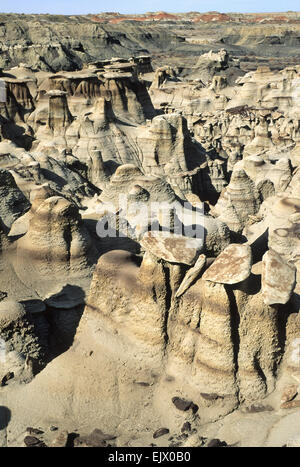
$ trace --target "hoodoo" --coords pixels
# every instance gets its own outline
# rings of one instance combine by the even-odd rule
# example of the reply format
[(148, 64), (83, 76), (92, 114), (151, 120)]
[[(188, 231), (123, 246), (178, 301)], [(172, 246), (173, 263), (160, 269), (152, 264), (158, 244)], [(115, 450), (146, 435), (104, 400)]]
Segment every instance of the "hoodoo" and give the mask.
[(167, 453), (189, 453), (191, 447), (238, 446), (287, 447), (300, 445), (300, 109), (300, 13), (172, 13), (160, 12), (133, 15), (114, 13), (64, 15), (0, 13), (0, 447), (112, 447), (109, 461), (142, 463), (142, 454), (134, 454), (134, 447), (172, 448)]

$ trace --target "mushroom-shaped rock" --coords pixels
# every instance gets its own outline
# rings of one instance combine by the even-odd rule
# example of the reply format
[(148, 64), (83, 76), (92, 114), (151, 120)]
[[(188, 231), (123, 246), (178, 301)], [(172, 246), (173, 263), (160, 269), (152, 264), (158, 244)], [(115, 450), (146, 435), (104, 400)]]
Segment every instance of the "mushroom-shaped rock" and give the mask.
[(67, 98), (67, 92), (62, 91), (58, 90), (52, 90), (48, 92), (49, 100), (49, 105), (48, 126), (55, 134), (59, 134), (64, 131), (65, 127), (66, 127), (71, 123), (73, 118), (69, 110)]
[(186, 237), (168, 232), (160, 231), (149, 232), (151, 231), (145, 233), (141, 241), (141, 244), (145, 250), (148, 250), (157, 257), (171, 263), (181, 263), (189, 265), (193, 265), (195, 262), (199, 253), (203, 247), (203, 239)]
[(267, 305), (282, 304), (286, 304), (290, 298), (296, 283), (296, 270), (295, 266), (286, 262), (276, 251), (269, 249), (262, 258), (262, 294), (264, 301)]
[(225, 284), (235, 284), (243, 281), (248, 278), (251, 272), (252, 260), (252, 255), (250, 246), (246, 244), (230, 244), (216, 259), (212, 265), (206, 270), (202, 277), (206, 280), (213, 282)]

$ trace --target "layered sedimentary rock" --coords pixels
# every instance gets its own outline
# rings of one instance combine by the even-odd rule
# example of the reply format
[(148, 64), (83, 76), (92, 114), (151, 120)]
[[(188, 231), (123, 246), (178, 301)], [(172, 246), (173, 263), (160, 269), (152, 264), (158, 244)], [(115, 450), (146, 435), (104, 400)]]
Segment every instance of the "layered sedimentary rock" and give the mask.
[(24, 283), (38, 291), (41, 296), (51, 292), (55, 284), (62, 287), (68, 283), (81, 285), (85, 288), (96, 254), (88, 232), (83, 224), (78, 210), (75, 205), (63, 198), (55, 196), (47, 199), (41, 203), (30, 220), (28, 231), (22, 238), (18, 240), (15, 267), (17, 274)]
[[(98, 421), (106, 432), (118, 433), (118, 445), (133, 445), (140, 433), (146, 444), (174, 433), (192, 424), (199, 431), (222, 417), (222, 424), (256, 411), (267, 410), (274, 421), (282, 404), (298, 402), (297, 395), (290, 400), (282, 397), (282, 388), (290, 386), (297, 371), (299, 335), (299, 172), (299, 117), (297, 109), (299, 70), (297, 66), (274, 72), (266, 66), (249, 72), (225, 50), (205, 51), (192, 66), (159, 66), (154, 72), (149, 57), (92, 57), (83, 66), (84, 46), (76, 43), (76, 56), (70, 56), (62, 69), (57, 70), (64, 56), (60, 48), (52, 69), (44, 62), (43, 71), (21, 65), (4, 71), (3, 76), (8, 92), (6, 102), (0, 105), (0, 245), (0, 330), (7, 354), (1, 378), (8, 407), (11, 402), (15, 414), (22, 414), (13, 394), (5, 390), (11, 379), (17, 385), (40, 371), (30, 384), (19, 389), (22, 401), (36, 421), (42, 412), (45, 390), (56, 419), (66, 416), (70, 425), (83, 423), (90, 433)], [(200, 443), (199, 439), (181, 437), (173, 443)]]
[[(145, 134), (139, 138), (139, 143), (142, 149), (142, 155), (141, 157), (143, 166), (148, 173), (157, 174), (161, 174), (163, 170), (170, 178), (174, 174), (182, 172), (187, 172), (195, 168), (193, 161), (193, 157), (197, 150), (192, 143), (187, 128), (187, 124), (185, 119), (179, 114), (175, 113), (162, 116), (158, 116), (153, 119), (150, 127), (146, 129)], [(200, 153), (198, 158), (201, 159)]]
[(67, 93), (63, 91), (48, 91), (49, 99), (49, 106), (48, 123), (47, 121), (49, 127), (52, 131), (54, 135), (59, 134), (66, 127), (72, 122), (72, 116), (70, 112), (68, 107), (66, 95)]
[(31, 207), (29, 202), (24, 195), (18, 188), (12, 176), (9, 172), (5, 170), (1, 170), (0, 175), (0, 191), (1, 201), (0, 214), (3, 225), (9, 230), (15, 220), (27, 210)]
[(228, 66), (229, 57), (227, 52), (225, 49), (221, 49), (219, 52), (215, 53), (212, 51), (209, 52), (200, 56), (198, 61), (195, 66), (196, 70), (195, 74), (196, 74), (198, 79), (199, 79), (205, 84), (211, 81), (212, 77), (218, 73), (225, 70)]
[(219, 215), (220, 220), (224, 221), (232, 230), (237, 232), (242, 230), (250, 215), (254, 215), (258, 212), (260, 204), (259, 201), (259, 193), (251, 179), (247, 175), (245, 171), (241, 169), (235, 169), (232, 174), (229, 185), (225, 188), (213, 210)]

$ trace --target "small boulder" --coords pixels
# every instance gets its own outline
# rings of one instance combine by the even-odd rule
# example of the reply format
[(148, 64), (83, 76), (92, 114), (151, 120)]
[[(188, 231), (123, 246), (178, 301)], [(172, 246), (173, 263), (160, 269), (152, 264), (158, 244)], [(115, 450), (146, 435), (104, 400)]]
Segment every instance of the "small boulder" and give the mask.
[(182, 427), (181, 430), (182, 433), (186, 432), (190, 432), (191, 430), (191, 426), (190, 422), (185, 422)]
[(208, 441), (207, 446), (208, 447), (226, 447), (227, 445), (228, 444), (224, 441), (219, 440), (221, 439), (212, 439)]
[(112, 440), (116, 438), (116, 436), (108, 434), (103, 433), (100, 429), (94, 429), (91, 434), (85, 436), (81, 436), (77, 437), (74, 441), (74, 447), (108, 447), (109, 445), (106, 441)]
[(193, 413), (196, 413), (198, 410), (198, 406), (191, 401), (178, 397), (173, 397), (172, 400), (173, 403), (177, 409), (183, 411), (187, 411), (190, 409), (192, 409)]
[(24, 443), (26, 447), (47, 447), (45, 443), (41, 440), (36, 437), (32, 436), (26, 436), (24, 439)]
[(201, 397), (204, 399), (208, 401), (212, 401), (216, 400), (221, 397), (218, 394), (214, 393), (200, 393)]
[(153, 438), (155, 439), (165, 435), (169, 433), (169, 429), (167, 428), (161, 428), (157, 430), (153, 433)]

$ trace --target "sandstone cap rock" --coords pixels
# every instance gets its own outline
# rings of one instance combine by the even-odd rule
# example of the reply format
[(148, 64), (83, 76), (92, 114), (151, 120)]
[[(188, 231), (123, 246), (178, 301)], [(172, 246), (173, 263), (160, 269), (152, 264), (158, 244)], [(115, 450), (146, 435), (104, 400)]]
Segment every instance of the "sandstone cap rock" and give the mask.
[(264, 301), (267, 305), (282, 304), (286, 304), (290, 298), (296, 283), (296, 270), (295, 266), (286, 262), (276, 251), (269, 249), (264, 255), (262, 261), (262, 293)]
[(142, 238), (141, 245), (147, 250), (148, 250), (157, 257), (165, 260), (171, 263), (181, 263), (189, 265), (193, 265), (196, 261), (197, 257), (203, 246), (203, 239), (193, 238), (186, 237), (168, 232), (155, 231), (153, 232), (146, 232)]
[(251, 272), (252, 260), (252, 254), (250, 246), (246, 244), (230, 244), (216, 259), (212, 265), (206, 270), (202, 277), (206, 280), (224, 284), (236, 284), (248, 278)]

